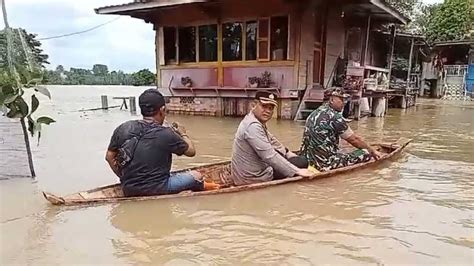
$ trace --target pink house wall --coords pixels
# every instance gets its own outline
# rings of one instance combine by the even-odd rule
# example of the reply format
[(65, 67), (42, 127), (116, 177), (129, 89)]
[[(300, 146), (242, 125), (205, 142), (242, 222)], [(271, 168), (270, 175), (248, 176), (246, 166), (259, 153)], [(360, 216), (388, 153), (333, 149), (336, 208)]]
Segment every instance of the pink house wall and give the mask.
[(170, 80), (174, 77), (170, 87), (184, 87), (181, 83), (181, 78), (186, 76), (190, 77), (193, 82), (193, 87), (204, 87), (217, 86), (217, 68), (181, 68), (177, 69), (161, 69), (161, 87), (168, 87)]
[(270, 72), (272, 80), (275, 84), (276, 88), (280, 86), (284, 89), (295, 89), (294, 80), (294, 74), (293, 67), (288, 67), (224, 67), (224, 86), (237, 87), (248, 87), (248, 78), (254, 76), (260, 77), (263, 72), (266, 71)]

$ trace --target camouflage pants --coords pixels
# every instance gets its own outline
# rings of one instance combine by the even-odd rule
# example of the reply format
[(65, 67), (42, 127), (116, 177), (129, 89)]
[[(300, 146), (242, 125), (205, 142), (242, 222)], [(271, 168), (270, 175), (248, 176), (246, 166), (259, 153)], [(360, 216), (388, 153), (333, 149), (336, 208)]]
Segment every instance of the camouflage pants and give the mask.
[(371, 155), (365, 150), (359, 149), (349, 153), (337, 153), (329, 158), (323, 162), (316, 162), (315, 168), (321, 171), (326, 171), (343, 167), (349, 166), (360, 163), (369, 161), (371, 159)]

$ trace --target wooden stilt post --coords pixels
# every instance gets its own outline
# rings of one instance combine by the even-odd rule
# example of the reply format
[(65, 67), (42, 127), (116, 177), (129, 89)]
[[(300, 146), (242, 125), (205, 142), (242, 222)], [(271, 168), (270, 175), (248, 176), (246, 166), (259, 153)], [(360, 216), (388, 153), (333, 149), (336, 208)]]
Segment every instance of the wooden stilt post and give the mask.
[(394, 49), (396, 38), (396, 30), (395, 26), (392, 26), (391, 30), (392, 40), (389, 57), (388, 69), (389, 69), (388, 77), (389, 87), (390, 88), (391, 70), (392, 70), (393, 58)]
[(136, 98), (133, 96), (132, 96), (129, 98), (130, 102), (130, 110), (131, 114), (135, 115), (137, 114), (136, 105)]
[(108, 110), (108, 99), (106, 95), (101, 95), (101, 99), (102, 109), (106, 110), (107, 108)]
[(355, 120), (359, 120), (361, 115), (361, 112), (360, 99), (354, 102), (354, 118)]
[(370, 35), (371, 23), (371, 15), (368, 16), (367, 25), (365, 39), (364, 46), (363, 55), (361, 59), (362, 60), (362, 64), (363, 66), (368, 65), (370, 65), (370, 62), (367, 62), (367, 58), (368, 52)]
[(384, 97), (376, 97), (378, 98), (373, 98), (373, 115), (376, 117), (383, 117), (385, 113), (385, 109), (386, 103), (385, 105), (386, 98)]
[(407, 107), (407, 97), (405, 96), (400, 96), (400, 103), (401, 109), (406, 109)]
[(410, 79), (412, 67), (412, 62), (414, 46), (414, 39), (412, 36), (411, 41), (410, 50), (408, 62), (408, 66), (407, 81), (407, 89), (410, 85)]
[[(411, 107), (411, 96), (408, 95), (408, 93), (410, 89), (410, 83), (412, 63), (414, 44), (414, 37), (412, 37), (411, 40), (410, 50), (409, 59), (408, 71), (407, 76), (408, 74), (407, 81), (407, 86), (405, 92), (405, 100), (404, 98), (405, 104), (405, 108), (407, 108)], [(410, 103), (408, 102), (410, 99)]]

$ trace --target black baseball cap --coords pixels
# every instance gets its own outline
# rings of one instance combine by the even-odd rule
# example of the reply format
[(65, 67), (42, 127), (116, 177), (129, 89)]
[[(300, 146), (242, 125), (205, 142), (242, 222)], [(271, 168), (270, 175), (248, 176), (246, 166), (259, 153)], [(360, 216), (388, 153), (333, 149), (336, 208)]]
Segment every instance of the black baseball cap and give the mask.
[(139, 97), (139, 104), (141, 111), (142, 115), (146, 116), (147, 115), (154, 115), (161, 107), (165, 105), (166, 101), (163, 95), (156, 89), (146, 89)]
[(258, 91), (256, 94), (255, 99), (259, 100), (262, 104), (271, 104), (276, 106), (277, 104), (277, 95), (274, 93), (267, 91)]

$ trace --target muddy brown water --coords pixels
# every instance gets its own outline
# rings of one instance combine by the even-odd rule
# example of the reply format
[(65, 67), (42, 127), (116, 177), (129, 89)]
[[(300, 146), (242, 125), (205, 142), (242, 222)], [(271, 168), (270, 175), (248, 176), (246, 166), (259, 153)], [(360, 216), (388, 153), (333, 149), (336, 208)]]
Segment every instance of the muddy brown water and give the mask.
[[(80, 109), (100, 106), (100, 94), (116, 96), (138, 95), (144, 88), (104, 87), (52, 87), (53, 101), (44, 104), (40, 112), (53, 115), (58, 122), (45, 129), (39, 146), (33, 141), (37, 179), (17, 178), (0, 181), (0, 264), (159, 264), (182, 265), (207, 264), (288, 264), (298, 265), (325, 264), (453, 264), (474, 265), (474, 104), (424, 100), (410, 110), (390, 109), (386, 118), (370, 118), (350, 123), (354, 130), (372, 142), (396, 140), (400, 136), (414, 138), (413, 142), (402, 155), (377, 167), (354, 172), (331, 178), (233, 194), (159, 201), (131, 202), (85, 207), (58, 207), (49, 205), (41, 196), (43, 190), (62, 195), (116, 182), (103, 157), (113, 129), (120, 123), (132, 118), (128, 112), (116, 110), (105, 112), (76, 112)], [(169, 119), (185, 124), (196, 143), (198, 154), (195, 158), (174, 158), (174, 169), (225, 160), (230, 157), (232, 140), (240, 119), (179, 116), (173, 116)], [(303, 124), (290, 121), (272, 121), (268, 127), (282, 142), (294, 149), (299, 148)]]

